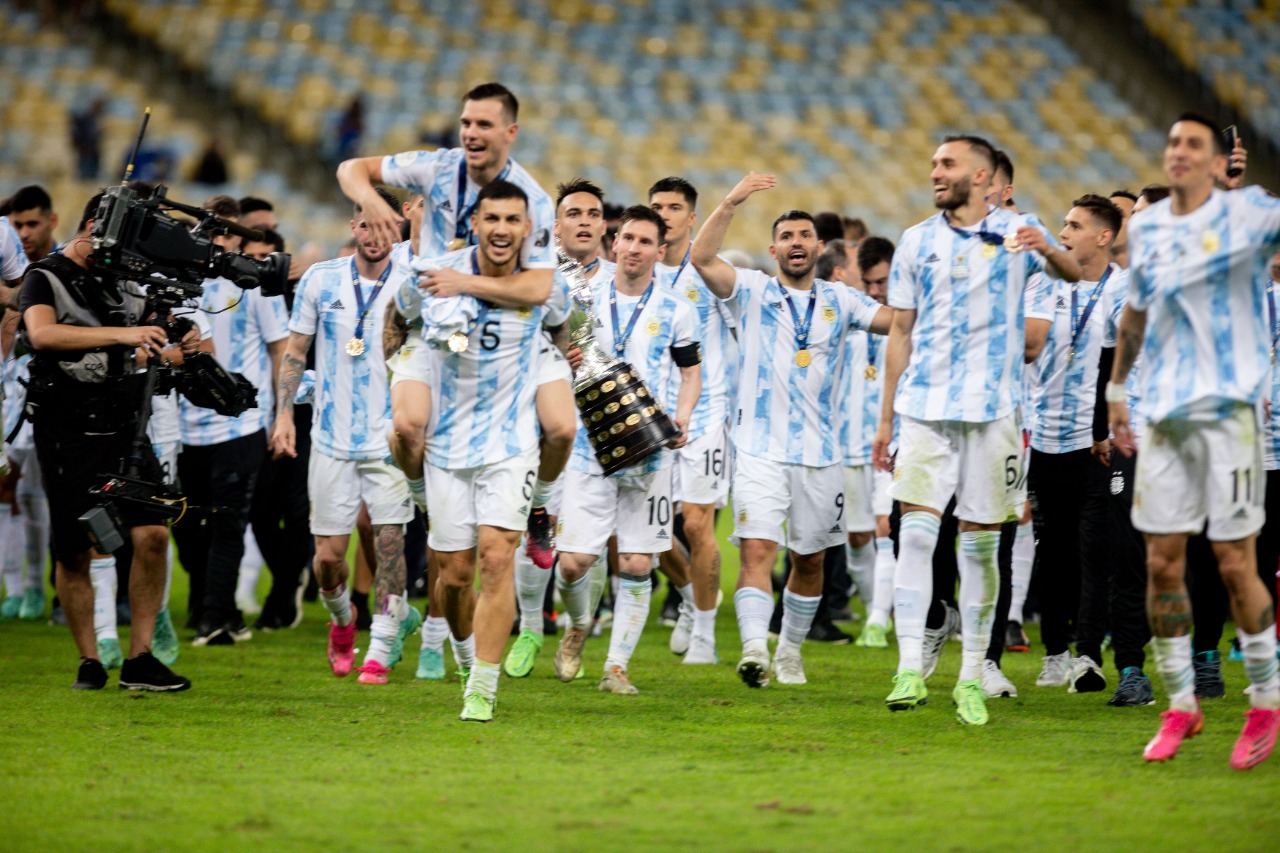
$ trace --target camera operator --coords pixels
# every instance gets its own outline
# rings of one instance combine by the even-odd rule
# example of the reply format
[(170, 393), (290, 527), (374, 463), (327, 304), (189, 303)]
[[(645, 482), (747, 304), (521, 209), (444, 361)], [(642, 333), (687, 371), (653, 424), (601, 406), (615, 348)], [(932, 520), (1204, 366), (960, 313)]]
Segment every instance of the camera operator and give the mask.
[[(102, 474), (116, 470), (132, 450), (132, 442), (143, 408), (144, 380), (135, 363), (136, 350), (158, 357), (168, 342), (164, 328), (140, 325), (146, 303), (138, 286), (94, 272), (90, 230), (102, 196), (101, 192), (87, 203), (75, 235), (64, 249), (29, 267), (21, 286), (20, 305), (27, 336), (34, 351), (27, 410), (33, 424), (36, 451), (49, 500), (58, 592), (82, 660), (74, 688), (102, 689), (108, 677), (96, 650), (93, 622), (93, 591), (89, 575), (92, 543), (77, 519), (99, 502), (89, 490), (102, 484)], [(119, 685), (127, 689), (165, 691), (187, 690), (192, 682), (175, 674), (151, 654), (152, 635), (164, 587), (168, 528), (155, 517), (122, 507), (120, 520), (129, 528), (134, 554), (129, 589), (133, 618), (129, 654), (122, 667)], [(158, 463), (148, 444), (142, 451), (143, 470), (158, 471)], [(183, 352), (194, 352), (200, 340), (194, 329), (181, 341)]]

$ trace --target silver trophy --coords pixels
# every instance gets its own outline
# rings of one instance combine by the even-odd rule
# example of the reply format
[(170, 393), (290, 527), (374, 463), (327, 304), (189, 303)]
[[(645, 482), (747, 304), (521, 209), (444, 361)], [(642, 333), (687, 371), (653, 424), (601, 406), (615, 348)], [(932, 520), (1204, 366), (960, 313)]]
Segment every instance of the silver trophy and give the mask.
[(594, 337), (594, 330), (599, 324), (589, 279), (581, 265), (557, 247), (558, 269), (570, 284), (571, 306), (568, 320), (571, 344), (581, 350), (583, 358), (575, 372), (574, 389), (575, 399), (594, 451), (607, 476), (641, 461), (681, 434), (630, 363), (606, 354)]

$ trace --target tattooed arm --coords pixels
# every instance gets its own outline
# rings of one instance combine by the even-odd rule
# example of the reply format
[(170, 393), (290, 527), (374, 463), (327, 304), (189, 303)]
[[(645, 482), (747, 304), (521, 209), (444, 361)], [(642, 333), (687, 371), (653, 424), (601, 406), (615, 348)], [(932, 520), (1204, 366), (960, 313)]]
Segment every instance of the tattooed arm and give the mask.
[(273, 458), (279, 458), (283, 456), (296, 457), (296, 428), (293, 415), (295, 395), (306, 367), (306, 357), (311, 348), (315, 336), (291, 332), (286, 349), (281, 360), (276, 390), (276, 416), (269, 443)]
[[(1140, 353), (1147, 317), (1146, 312), (1136, 310), (1130, 305), (1125, 305), (1118, 325), (1117, 344), (1109, 386), (1123, 386)], [(1115, 447), (1127, 456), (1132, 454), (1136, 448), (1132, 432), (1127, 400), (1108, 403), (1109, 423), (1114, 439)]]
[(409, 331), (409, 324), (405, 317), (398, 310), (394, 300), (390, 300), (385, 311), (382, 338), (384, 359), (390, 360), (399, 350), (407, 338)]

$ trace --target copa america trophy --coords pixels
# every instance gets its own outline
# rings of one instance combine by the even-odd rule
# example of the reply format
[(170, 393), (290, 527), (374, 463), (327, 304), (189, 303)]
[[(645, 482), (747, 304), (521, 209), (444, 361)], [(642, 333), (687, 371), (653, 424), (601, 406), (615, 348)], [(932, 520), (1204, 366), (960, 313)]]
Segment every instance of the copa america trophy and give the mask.
[(608, 356), (594, 338), (593, 330), (598, 324), (589, 278), (579, 264), (557, 247), (558, 268), (571, 285), (571, 300), (569, 322), (571, 343), (582, 351), (583, 359), (575, 373), (574, 390), (576, 402), (596, 456), (607, 476), (641, 461), (680, 435), (680, 431), (666, 414), (634, 367), (622, 360)]

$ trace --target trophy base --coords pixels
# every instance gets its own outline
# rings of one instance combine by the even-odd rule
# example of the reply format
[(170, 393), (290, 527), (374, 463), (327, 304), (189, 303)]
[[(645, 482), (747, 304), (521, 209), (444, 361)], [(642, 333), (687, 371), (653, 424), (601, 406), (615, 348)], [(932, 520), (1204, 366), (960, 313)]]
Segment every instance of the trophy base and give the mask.
[(638, 463), (680, 435), (680, 431), (663, 410), (632, 366), (624, 362), (617, 362), (602, 373), (574, 385), (575, 398), (595, 454), (607, 476)]

